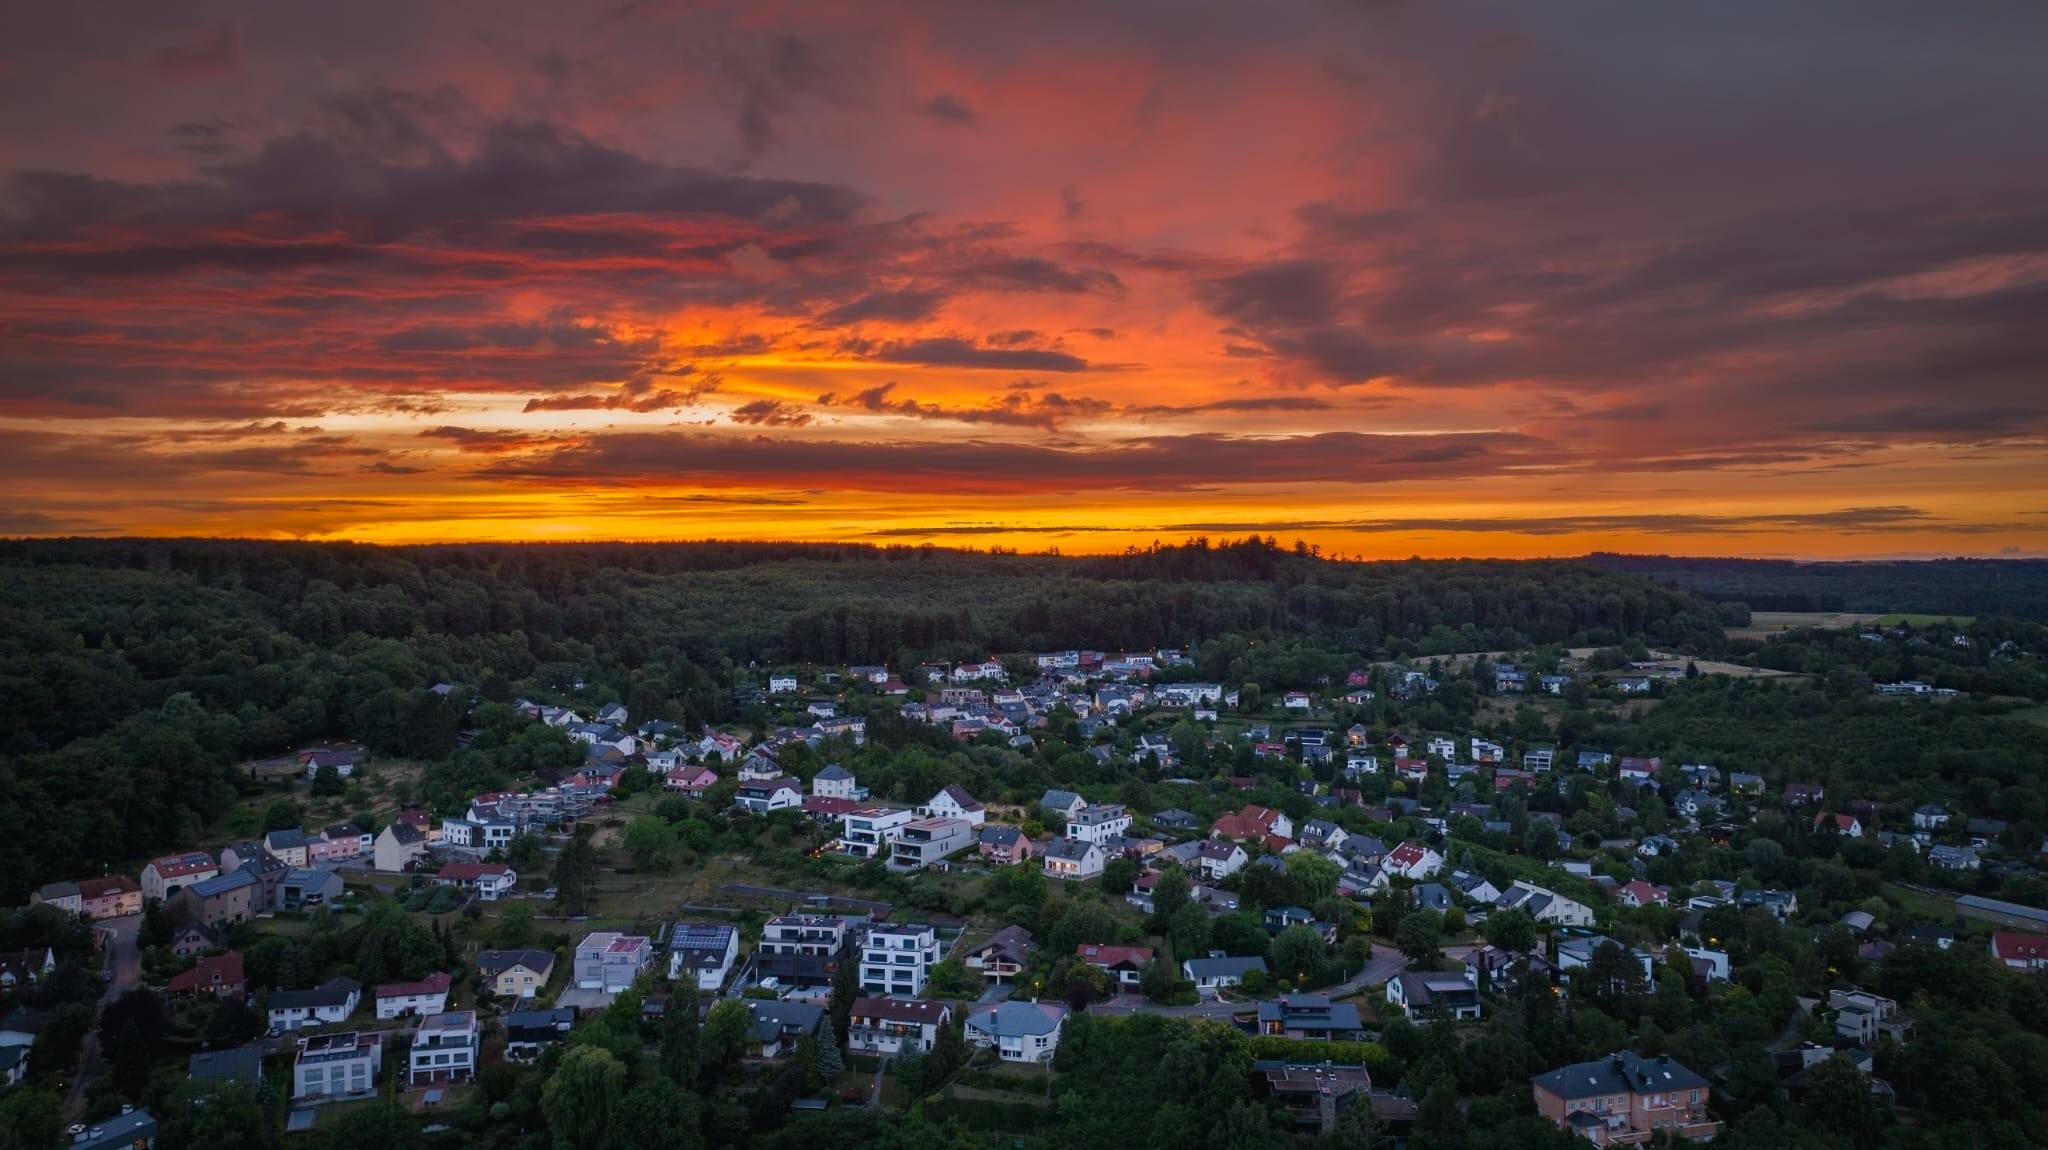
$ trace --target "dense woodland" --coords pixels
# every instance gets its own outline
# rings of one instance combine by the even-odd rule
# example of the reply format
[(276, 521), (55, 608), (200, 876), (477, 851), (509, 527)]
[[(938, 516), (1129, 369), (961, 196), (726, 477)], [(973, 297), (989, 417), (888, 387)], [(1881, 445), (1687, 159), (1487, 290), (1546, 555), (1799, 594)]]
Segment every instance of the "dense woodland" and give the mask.
[(1665, 580), (1718, 602), (1738, 602), (1755, 611), (1835, 611), (1966, 616), (1991, 615), (2048, 621), (2048, 560), (1951, 559), (1928, 562), (1822, 562), (1597, 554), (1588, 560), (1601, 567)]
[[(894, 666), (1058, 647), (1181, 647), (1194, 663), (1171, 673), (1262, 693), (1331, 689), (1349, 670), (1396, 658), (1437, 673), (1439, 689), (1409, 700), (1390, 692), (1322, 719), (1328, 726), (1491, 736), (1516, 754), (1537, 745), (1664, 757), (1667, 796), (1683, 762), (1763, 775), (1765, 795), (1743, 803), (1733, 837), (1648, 862), (1647, 879), (1676, 887), (1717, 879), (1797, 891), (1796, 916), (1721, 908), (1708, 926), (1730, 952), (1735, 981), (1708, 986), (1677, 966), (1576, 971), (1564, 1000), (1532, 984), (1471, 1025), (1387, 1023), (1376, 1042), (1342, 1050), (1418, 1107), (1411, 1146), (1431, 1150), (1580, 1146), (1529, 1111), (1529, 1076), (1627, 1046), (1711, 1071), (1727, 1147), (1815, 1150), (2042, 1145), (2040, 1099), (2048, 1097), (2048, 997), (2040, 978), (2005, 973), (1977, 946), (1908, 946), (1872, 967), (1837, 921), (1852, 909), (1875, 916), (1874, 938), (1935, 919), (1901, 888), (1963, 890), (2048, 908), (2048, 884), (2033, 866), (1932, 873), (1919, 853), (1823, 833), (1775, 797), (1792, 780), (1878, 805), (1892, 827), (1923, 801), (2002, 821), (1999, 858), (2030, 861), (2048, 830), (2048, 728), (2028, 716), (2048, 698), (2048, 627), (1987, 613), (1965, 628), (1895, 628), (1878, 637), (1809, 628), (1758, 641), (1724, 638), (1747, 614), (1642, 576), (1573, 563), (1343, 563), (1248, 539), (1085, 559), (899, 549), (756, 546), (379, 548), (212, 542), (46, 542), (0, 546), (0, 693), (15, 721), (0, 748), (0, 903), (17, 904), (42, 880), (135, 868), (146, 856), (197, 842), (232, 811), (271, 801), (236, 763), (333, 738), (427, 764), (415, 798), (449, 813), (478, 791), (548, 780), (581, 761), (581, 748), (506, 706), (516, 695), (587, 707), (618, 698), (635, 716), (760, 731), (797, 718), (747, 691), (773, 665), (814, 671), (867, 660)], [(722, 1020), (698, 1033), (641, 1018), (635, 1000), (580, 1024), (575, 1042), (534, 1068), (490, 1067), (476, 1099), (433, 1136), (401, 1113), (363, 1109), (285, 1145), (622, 1150), (653, 1146), (936, 1150), (988, 1146), (995, 1130), (1060, 1147), (1197, 1146), (1274, 1150), (1296, 1143), (1247, 1087), (1262, 1040), (1189, 1018), (1076, 1016), (1046, 1087), (1054, 1105), (941, 1098), (896, 1113), (787, 1114), (821, 1057), (744, 1085)], [(1316, 987), (1357, 971), (1374, 937), (1426, 968), (1462, 924), (1395, 893), (1364, 911), (1333, 897), (1334, 865), (1303, 857), (1232, 880), (1244, 910), (1216, 917), (1164, 897), (1151, 919), (1132, 915), (1106, 881), (1051, 890), (1034, 868), (1011, 868), (980, 884), (941, 884), (813, 857), (800, 819), (731, 814), (729, 780), (702, 803), (663, 797), (605, 860), (573, 839), (548, 872), (573, 901), (598, 862), (652, 871), (738, 856), (789, 888), (835, 883), (922, 913), (1028, 925), (1048, 943), (1038, 975), (1082, 1003), (1099, 991), (1070, 957), (1077, 940), (1281, 956)], [(1155, 715), (1113, 734), (1119, 753), (1103, 761), (1064, 710), (1022, 751), (989, 737), (967, 744), (895, 715), (896, 701), (854, 692), (846, 704), (869, 718), (867, 746), (789, 747), (781, 762), (800, 777), (841, 761), (881, 798), (916, 803), (950, 781), (991, 802), (1029, 805), (1048, 786), (1210, 820), (1249, 801), (1315, 818), (1304, 778), (1331, 785), (1330, 768), (1218, 741), (1183, 715)], [(1454, 817), (1448, 858), (1503, 885), (1520, 876), (1607, 906), (1587, 882), (1548, 868), (1561, 829), (1601, 875), (1632, 877), (1634, 852), (1602, 845), (1674, 827), (1676, 815), (1611, 779), (1590, 774), (1498, 802), (1498, 825)], [(381, 904), (353, 924), (318, 914), (305, 938), (239, 937), (259, 985), (297, 988), (336, 971), (380, 980), (454, 963), (455, 937)], [(1774, 1037), (1824, 1031), (1796, 1003), (1838, 985), (1864, 985), (1910, 1006), (1918, 1037), (1876, 1061), (1906, 1119), (1882, 1112), (1860, 1073), (1832, 1066), (1798, 1099), (1784, 1092), (1762, 1049)], [(141, 1001), (101, 1017), (117, 1091), (166, 1117), (164, 1147), (277, 1144), (252, 1100), (231, 1096), (200, 1108), (149, 1073), (156, 1015)], [(1633, 702), (1580, 682), (1543, 706), (1494, 696), (1489, 663), (1440, 660), (1452, 652), (1501, 651), (1535, 672), (1558, 666), (1567, 647), (1596, 647), (1587, 666), (1616, 669), (1653, 648), (1795, 674), (1780, 679), (1693, 672)], [(0, 950), (50, 943), (67, 959), (38, 1002), (56, 1011), (48, 1045), (72, 1050), (94, 1024), (84, 936), (42, 911), (0, 916)], [(1343, 928), (1333, 951), (1261, 928), (1260, 909), (1304, 905)], [(1606, 933), (1644, 946), (1678, 938), (1678, 913), (1653, 905), (1612, 915)], [(0, 1096), (0, 1150), (51, 1120), (46, 1090)], [(1421, 819), (1348, 808), (1327, 817), (1390, 842), (1430, 836)], [(1168, 734), (1182, 784), (1122, 753), (1139, 729)], [(1410, 796), (1433, 808), (1494, 797), (1435, 775)], [(1911, 677), (1958, 693), (1937, 701), (1879, 697), (1872, 685)], [(1510, 911), (1488, 921), (1486, 939), (1527, 947), (1535, 924)], [(561, 944), (527, 919), (494, 927), (493, 945)], [(1382, 1132), (1361, 1117), (1318, 1145), (1383, 1148)], [(896, 1075), (974, 1084), (978, 1072), (919, 1064)], [(1374, 805), (1400, 792), (1381, 774), (1357, 782)], [(223, 1010), (224, 1039), (250, 1023)]]

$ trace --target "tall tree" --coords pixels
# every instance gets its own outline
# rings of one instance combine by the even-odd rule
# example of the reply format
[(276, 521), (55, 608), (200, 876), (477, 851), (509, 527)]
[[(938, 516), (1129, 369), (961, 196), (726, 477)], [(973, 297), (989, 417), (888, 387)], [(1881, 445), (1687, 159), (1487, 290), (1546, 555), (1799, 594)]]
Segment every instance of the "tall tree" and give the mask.
[(694, 1089), (698, 1083), (700, 1023), (695, 992), (685, 987), (673, 987), (664, 1006), (663, 1031), (660, 1046), (660, 1068), (668, 1080), (685, 1089)]
[(667, 1078), (657, 1078), (641, 1083), (625, 1094), (612, 1115), (604, 1141), (607, 1150), (699, 1150), (704, 1145), (697, 1098)]
[(597, 1046), (578, 1046), (570, 1048), (542, 1089), (541, 1110), (557, 1140), (576, 1150), (599, 1150), (604, 1146), (609, 1125), (624, 1093), (626, 1069), (609, 1051)]

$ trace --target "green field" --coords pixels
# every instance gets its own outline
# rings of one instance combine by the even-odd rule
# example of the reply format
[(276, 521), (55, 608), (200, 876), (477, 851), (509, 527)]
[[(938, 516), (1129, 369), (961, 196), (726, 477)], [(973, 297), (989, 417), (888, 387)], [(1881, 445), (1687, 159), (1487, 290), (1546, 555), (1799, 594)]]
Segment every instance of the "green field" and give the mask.
[(1967, 626), (1974, 622), (1974, 616), (1943, 616), (1919, 614), (1894, 613), (1878, 617), (1872, 621), (1881, 626), (1891, 626), (1908, 625), (1917, 627), (1935, 624), (1951, 624), (1957, 626)]

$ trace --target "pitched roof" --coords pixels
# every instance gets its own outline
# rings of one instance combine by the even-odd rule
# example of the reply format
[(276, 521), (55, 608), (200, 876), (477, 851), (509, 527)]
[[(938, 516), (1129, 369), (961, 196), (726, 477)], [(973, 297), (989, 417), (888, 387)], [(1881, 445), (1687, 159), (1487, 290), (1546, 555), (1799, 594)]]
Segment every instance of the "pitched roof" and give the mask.
[(949, 1012), (948, 1006), (942, 1002), (886, 997), (861, 997), (854, 1001), (851, 1014), (856, 1018), (877, 1018), (895, 1021), (938, 1024)]
[(419, 996), (446, 993), (452, 985), (452, 976), (444, 972), (436, 972), (417, 982), (383, 984), (375, 988), (374, 997), (378, 999)]
[(1265, 960), (1258, 956), (1224, 956), (1187, 959), (1184, 964), (1194, 978), (1236, 975), (1240, 976), (1252, 970), (1263, 972), (1267, 970)]
[(1111, 967), (1128, 964), (1141, 966), (1152, 961), (1154, 954), (1153, 949), (1143, 947), (1109, 946), (1083, 943), (1076, 947), (1076, 956), (1089, 965), (1104, 967)]
[(477, 969), (488, 977), (494, 977), (516, 966), (522, 966), (538, 973), (548, 970), (556, 960), (550, 951), (532, 949), (482, 951), (477, 954), (474, 961)]
[(967, 1016), (967, 1025), (1000, 1037), (1050, 1034), (1058, 1029), (1067, 1013), (1066, 1006), (1048, 1002), (1033, 1003), (1010, 1000), (976, 1007)]
[(2002, 961), (2019, 961), (2048, 962), (2048, 936), (1999, 931), (1993, 934), (1991, 948), (1993, 956)]
[(970, 812), (984, 810), (983, 804), (974, 798), (960, 785), (955, 783), (945, 785), (939, 793), (950, 798), (964, 811)]
[(1692, 1070), (1666, 1057), (1646, 1058), (1627, 1052), (1619, 1052), (1606, 1058), (1572, 1065), (1535, 1077), (1532, 1081), (1538, 1087), (1566, 1100), (1602, 1095), (1649, 1092), (1666, 1093), (1677, 1090), (1708, 1089), (1706, 1081)]
[(1096, 844), (1085, 840), (1067, 839), (1057, 839), (1049, 844), (1046, 850), (1047, 857), (1068, 861), (1079, 861), (1085, 858), (1090, 850), (1101, 850)]

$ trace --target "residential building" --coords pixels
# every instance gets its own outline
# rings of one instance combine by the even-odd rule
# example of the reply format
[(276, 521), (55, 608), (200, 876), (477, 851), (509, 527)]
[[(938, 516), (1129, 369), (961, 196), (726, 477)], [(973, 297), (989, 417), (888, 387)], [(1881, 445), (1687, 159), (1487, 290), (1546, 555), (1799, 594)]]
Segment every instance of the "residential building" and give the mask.
[(792, 1054), (804, 1037), (815, 1037), (826, 1014), (826, 1007), (815, 1003), (795, 1000), (746, 1000), (750, 1017), (749, 1052), (757, 1057), (773, 1059)]
[(1004, 865), (1027, 861), (1043, 849), (1016, 827), (999, 825), (986, 825), (981, 828), (978, 838), (978, 852), (981, 857), (993, 863)]
[(547, 1047), (566, 1040), (574, 1026), (575, 1012), (573, 1008), (560, 1008), (510, 1012), (504, 1016), (506, 1035), (505, 1057), (508, 1061), (530, 1063), (536, 1060)]
[(1294, 1039), (1348, 1041), (1360, 1038), (1363, 1029), (1357, 1007), (1349, 1003), (1333, 1003), (1326, 995), (1310, 994), (1280, 995), (1276, 1000), (1259, 1003), (1257, 1031), (1261, 1036), (1276, 1036)]
[(1281, 812), (1254, 805), (1247, 805), (1236, 812), (1217, 819), (1212, 826), (1210, 835), (1214, 838), (1255, 842), (1262, 841), (1272, 836), (1291, 839), (1295, 836), (1291, 818)]
[(922, 992), (932, 966), (940, 961), (941, 953), (935, 929), (927, 924), (879, 924), (870, 928), (861, 942), (859, 980), (862, 990), (873, 995), (916, 995)]
[(1853, 814), (1821, 812), (1816, 815), (1812, 827), (1816, 831), (1830, 828), (1843, 837), (1860, 838), (1864, 835), (1861, 821)]
[(1476, 984), (1462, 974), (1401, 972), (1387, 983), (1385, 991), (1386, 1001), (1400, 1008), (1410, 1020), (1425, 1020), (1440, 1011), (1446, 1016), (1461, 1021), (1480, 1019), (1481, 1005)]
[(1476, 992), (1504, 992), (1530, 976), (1548, 981), (1555, 973), (1554, 967), (1539, 955), (1518, 953), (1490, 945), (1485, 945), (1469, 951), (1464, 960), (1463, 980)]
[(663, 778), (663, 790), (690, 798), (700, 798), (720, 780), (718, 774), (709, 768), (684, 764), (667, 771)]
[(465, 1082), (472, 1079), (477, 1067), (480, 1042), (480, 1029), (476, 1015), (472, 1010), (431, 1015), (422, 1020), (414, 1036), (409, 1053), (408, 1087)]
[(220, 874), (220, 868), (211, 855), (204, 852), (189, 852), (154, 859), (143, 868), (139, 885), (145, 899), (166, 902), (182, 888), (196, 882), (215, 877)]
[(967, 969), (980, 971), (986, 981), (992, 984), (1004, 984), (1013, 980), (1039, 948), (1030, 931), (1019, 925), (1009, 925), (1000, 929), (986, 942), (966, 952), (962, 962)]
[(303, 829), (294, 827), (267, 832), (262, 843), (264, 849), (290, 867), (305, 867), (308, 862), (308, 839)]
[(859, 786), (855, 774), (839, 764), (830, 764), (816, 773), (811, 780), (812, 794), (816, 796), (839, 798), (856, 801), (864, 799), (868, 796), (867, 789)]
[[(1335, 1131), (1346, 1112), (1363, 1100), (1379, 1111), (1382, 1104), (1373, 1100), (1370, 1074), (1364, 1065), (1331, 1063), (1291, 1063), (1280, 1060), (1260, 1060), (1253, 1063), (1254, 1082), (1290, 1116), (1295, 1127), (1325, 1136)], [(1381, 1118), (1392, 1119), (1395, 1106), (1387, 1104)]]
[(445, 864), (432, 880), (437, 884), (475, 892), (482, 901), (496, 901), (507, 897), (516, 886), (518, 875), (511, 867), (502, 864), (457, 861)]
[(1912, 817), (1915, 830), (1937, 830), (1946, 829), (1952, 816), (1946, 808), (1935, 804), (1924, 804), (1914, 809)]
[(1404, 842), (1388, 854), (1380, 865), (1386, 872), (1420, 882), (1433, 877), (1442, 869), (1443, 857), (1429, 846), (1412, 842)]
[(340, 897), (345, 889), (340, 874), (330, 870), (293, 868), (286, 871), (278, 883), (278, 909), (286, 911), (302, 911), (316, 908)]
[(350, 1031), (311, 1035), (300, 1040), (294, 1064), (293, 1100), (365, 1096), (375, 1091), (383, 1053), (383, 1033)]
[(852, 939), (852, 923), (845, 917), (791, 913), (765, 922), (754, 960), (756, 972), (763, 977), (774, 977), (783, 983), (795, 986), (829, 985), (840, 962), (846, 959)]
[(1134, 991), (1141, 985), (1144, 968), (1154, 960), (1154, 952), (1151, 948), (1098, 945), (1085, 943), (1077, 946), (1076, 957), (1086, 964), (1109, 973), (1112, 988), (1125, 992)]
[(963, 1032), (968, 1043), (996, 1050), (1000, 1060), (1025, 1063), (1049, 1063), (1057, 1048), (1067, 1012), (1067, 1007), (1056, 1003), (1003, 1001), (971, 1007), (964, 1021)]
[(1088, 806), (1069, 816), (1065, 838), (1100, 844), (1111, 838), (1123, 835), (1130, 827), (1133, 818), (1122, 804), (1101, 804)]
[(1184, 960), (1182, 964), (1183, 975), (1186, 980), (1195, 982), (1199, 993), (1213, 997), (1219, 990), (1240, 985), (1247, 973), (1254, 971), (1264, 974), (1268, 971), (1264, 959), (1257, 956), (1226, 956), (1220, 951), (1212, 951), (1207, 957)]
[(237, 951), (228, 951), (223, 954), (200, 958), (193, 968), (173, 976), (166, 986), (167, 993), (174, 995), (210, 996), (219, 999), (240, 999), (246, 995), (247, 989), (243, 955)]
[(188, 1081), (207, 1083), (235, 1082), (253, 1089), (262, 1085), (265, 1077), (263, 1048), (259, 1045), (250, 1044), (223, 1050), (197, 1052), (188, 1057)]
[(545, 990), (551, 978), (555, 962), (553, 952), (528, 949), (481, 951), (475, 957), (476, 968), (482, 974), (491, 993), (502, 998), (533, 998)]
[(1055, 840), (1047, 845), (1043, 858), (1043, 871), (1048, 878), (1083, 879), (1102, 875), (1106, 860), (1102, 847), (1091, 841), (1067, 838)]
[(916, 820), (901, 827), (891, 844), (888, 865), (891, 870), (908, 871), (920, 870), (943, 862), (947, 857), (975, 845), (975, 827), (963, 818), (933, 817)]
[(424, 857), (427, 847), (426, 833), (408, 822), (395, 821), (380, 832), (374, 843), (372, 854), (375, 869), (386, 872), (400, 872), (408, 869)]
[(620, 932), (602, 931), (591, 933), (578, 943), (573, 962), (573, 975), (577, 988), (616, 994), (629, 988), (641, 971), (647, 969), (652, 962), (653, 948), (651, 940), (645, 936), (626, 935)]
[(361, 985), (351, 979), (340, 976), (308, 991), (273, 991), (265, 1002), (269, 1024), (272, 1028), (283, 1031), (344, 1022), (359, 1006)]
[(1584, 1136), (1598, 1146), (1642, 1144), (1666, 1131), (1687, 1140), (1711, 1140), (1721, 1127), (1705, 1110), (1710, 1087), (1699, 1074), (1663, 1055), (1651, 1059), (1620, 1051), (1603, 1059), (1568, 1066), (1531, 1079), (1537, 1111), (1562, 1129)]
[(928, 1052), (936, 1042), (940, 1027), (951, 1019), (951, 1006), (941, 1002), (892, 997), (863, 997), (855, 1000), (849, 1021), (848, 1048), (856, 1053), (895, 1054), (907, 1051)]
[(251, 920), (261, 908), (262, 881), (250, 871), (235, 871), (195, 882), (178, 889), (170, 902), (186, 920), (212, 928)]
[(1047, 790), (1041, 798), (1039, 805), (1042, 809), (1052, 812), (1063, 822), (1087, 806), (1086, 800), (1076, 793), (1062, 790)]
[(136, 1108), (123, 1103), (119, 1114), (98, 1121), (73, 1134), (64, 1145), (64, 1150), (150, 1150), (155, 1144), (158, 1125), (148, 1108)]
[(690, 982), (699, 992), (715, 994), (723, 989), (737, 961), (739, 950), (739, 933), (733, 925), (722, 923), (675, 923), (667, 935), (670, 954), (668, 977), (672, 982)]
[(1651, 905), (1669, 905), (1669, 897), (1667, 892), (1638, 878), (1620, 887), (1619, 900), (1624, 906), (1635, 908)]
[(1595, 920), (1594, 910), (1587, 905), (1525, 881), (1517, 880), (1494, 901), (1497, 909), (1522, 908), (1539, 922), (1563, 926), (1591, 926)]
[(1976, 870), (1981, 868), (1981, 860), (1975, 847), (1942, 844), (1932, 847), (1928, 854), (1928, 861), (1931, 866), (1952, 870)]
[(1211, 881), (1218, 881), (1238, 872), (1247, 864), (1249, 857), (1245, 850), (1235, 842), (1212, 839), (1199, 844), (1198, 853), (1193, 861), (1200, 874)]
[(1873, 1046), (1881, 1036), (1902, 1044), (1911, 1039), (1912, 1023), (1900, 1010), (1895, 1000), (1862, 991), (1830, 990), (1827, 1006), (1835, 1012), (1835, 1028), (1838, 1035), (1868, 1047)]
[(452, 978), (447, 972), (435, 972), (416, 982), (382, 984), (373, 991), (375, 1017), (382, 1020), (440, 1014), (446, 1010)]
[(916, 814), (909, 809), (877, 806), (862, 808), (843, 816), (839, 848), (844, 854), (865, 859), (885, 859), (890, 853), (890, 847), (901, 828), (916, 820)]
[(1155, 829), (1189, 832), (1198, 830), (1200, 826), (1200, 818), (1189, 812), (1176, 808), (1170, 808), (1153, 813), (1150, 817), (1151, 824)]
[(2001, 931), (1992, 934), (1990, 950), (1994, 959), (2009, 969), (2027, 971), (2037, 971), (2048, 967), (2048, 936)]
[(1490, 904), (1499, 898), (1501, 891), (1482, 875), (1463, 871), (1451, 873), (1447, 880), (1450, 886), (1457, 890), (1464, 899), (1475, 903)]
[(803, 798), (801, 781), (784, 776), (766, 780), (750, 780), (742, 783), (735, 795), (734, 808), (754, 813), (766, 813), (800, 806)]
[(978, 828), (985, 822), (986, 812), (984, 805), (974, 798), (959, 784), (947, 784), (920, 809), (920, 814), (928, 818), (960, 819)]

